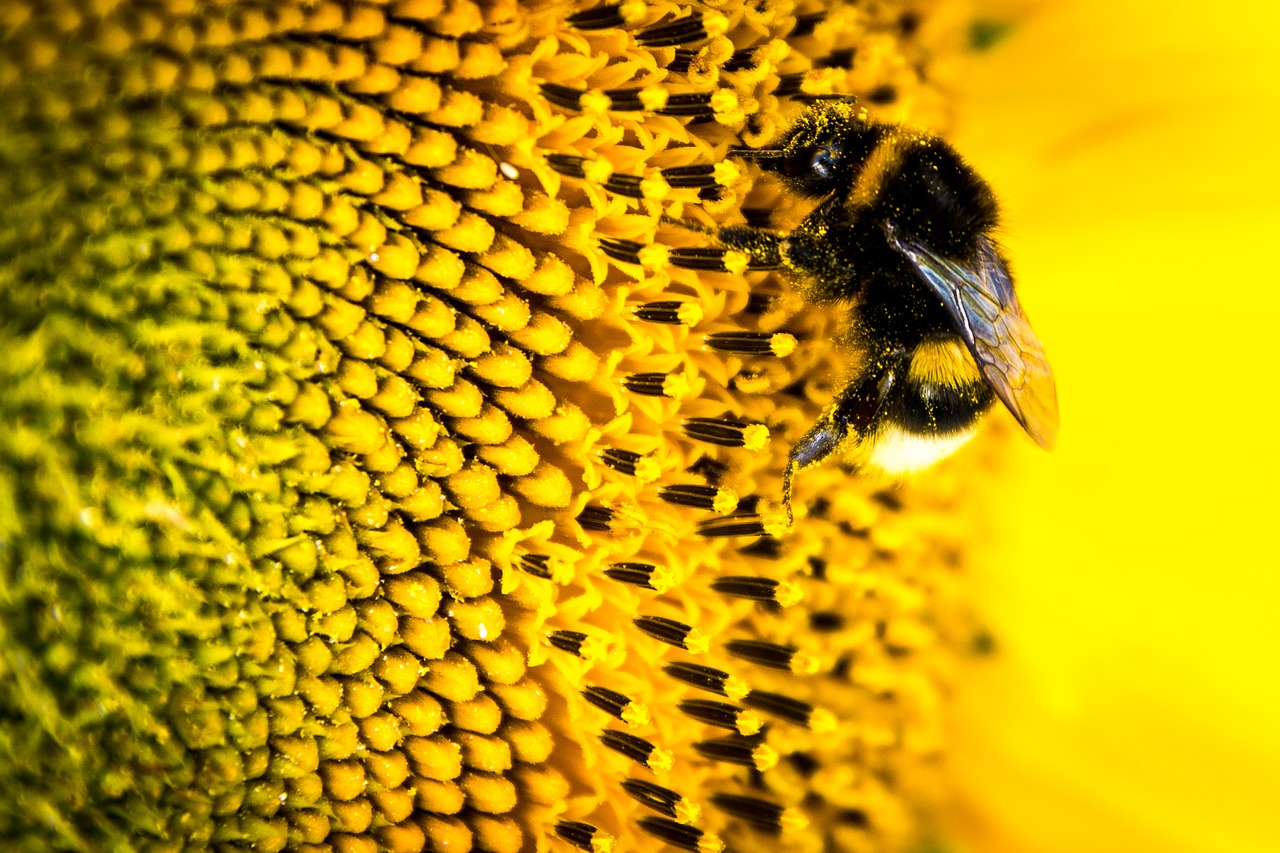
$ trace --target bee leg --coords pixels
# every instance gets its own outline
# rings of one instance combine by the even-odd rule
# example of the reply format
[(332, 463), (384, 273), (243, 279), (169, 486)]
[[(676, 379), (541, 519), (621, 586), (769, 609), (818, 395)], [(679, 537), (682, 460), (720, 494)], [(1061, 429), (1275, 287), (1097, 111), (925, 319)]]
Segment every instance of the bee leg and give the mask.
[(835, 453), (848, 437), (850, 421), (839, 414), (838, 401), (791, 449), (784, 474), (783, 489), (783, 500), (789, 528), (793, 523), (792, 490), (794, 474), (798, 471), (818, 463)]
[(792, 489), (794, 475), (798, 471), (823, 460), (835, 452), (848, 436), (848, 425), (838, 418), (823, 416), (789, 452), (783, 480), (783, 500), (789, 528), (793, 524)]
[(815, 208), (779, 245), (780, 255), (784, 267), (802, 273), (805, 284), (806, 298), (819, 304), (857, 298), (863, 287), (864, 274), (860, 274), (855, 261), (866, 252), (862, 247), (873, 245), (880, 235), (865, 232), (868, 223), (861, 221), (848, 221), (849, 215), (842, 200), (832, 199)]
[(789, 452), (787, 467), (784, 473), (783, 498), (789, 526), (793, 520), (791, 498), (793, 477), (796, 472), (820, 463), (839, 450), (851, 435), (860, 440), (872, 432), (883, 410), (885, 401), (896, 384), (899, 376), (904, 375), (909, 364), (909, 354), (905, 349), (899, 348), (869, 362), (868, 368), (842, 391), (814, 425)]
[(771, 232), (744, 226), (734, 226), (719, 230), (718, 236), (721, 243), (730, 248), (742, 251), (750, 257), (753, 267), (761, 269), (782, 267), (781, 245), (784, 238)]

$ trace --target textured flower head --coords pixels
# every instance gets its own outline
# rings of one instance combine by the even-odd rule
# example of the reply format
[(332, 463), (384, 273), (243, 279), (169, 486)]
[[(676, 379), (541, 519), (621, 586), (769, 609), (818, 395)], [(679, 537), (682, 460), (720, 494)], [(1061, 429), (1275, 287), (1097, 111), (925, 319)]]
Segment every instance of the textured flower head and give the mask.
[(795, 528), (782, 523), (780, 485), (789, 447), (810, 427), (851, 367), (847, 311), (808, 305), (788, 279), (714, 250), (717, 228), (767, 221), (784, 230), (812, 206), (730, 152), (772, 141), (813, 95), (857, 95), (878, 120), (945, 124), (942, 78), (962, 31), (947, 4), (450, 2), (8, 3), (0, 13), (0, 392), (1, 696), (0, 835), (25, 849), (416, 850), (722, 850), (895, 850), (922, 837), (942, 776), (942, 708), (956, 662), (977, 636), (955, 586), (965, 520), (949, 470), (904, 489), (826, 465), (797, 480)]

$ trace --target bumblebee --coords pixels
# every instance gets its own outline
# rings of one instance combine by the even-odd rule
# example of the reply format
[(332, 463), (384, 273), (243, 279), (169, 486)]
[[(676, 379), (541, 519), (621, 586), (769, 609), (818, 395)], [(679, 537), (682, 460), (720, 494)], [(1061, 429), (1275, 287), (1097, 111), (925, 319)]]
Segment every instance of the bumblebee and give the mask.
[(998, 398), (1037, 443), (1051, 449), (1059, 426), (1055, 384), (1045, 353), (1018, 301), (1007, 262), (993, 237), (999, 210), (988, 184), (941, 138), (914, 128), (870, 121), (851, 99), (817, 101), (768, 149), (737, 149), (733, 153), (780, 177), (793, 192), (821, 201), (788, 235), (746, 226), (721, 228), (717, 237), (724, 247), (744, 251), (755, 267), (780, 268), (797, 281), (808, 300), (818, 304), (848, 301), (852, 306), (851, 341), (862, 354), (860, 366), (813, 426), (790, 451), (783, 490), (789, 516), (792, 475), (841, 452), (859, 469), (868, 468), (896, 475), (924, 468), (950, 455), (976, 433), (980, 419)]

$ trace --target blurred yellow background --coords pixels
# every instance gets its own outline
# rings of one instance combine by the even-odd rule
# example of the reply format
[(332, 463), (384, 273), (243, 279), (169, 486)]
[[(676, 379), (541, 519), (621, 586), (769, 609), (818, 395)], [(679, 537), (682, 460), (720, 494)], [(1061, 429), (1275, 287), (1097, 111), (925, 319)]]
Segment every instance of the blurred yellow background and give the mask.
[(1005, 842), (971, 842), (974, 851), (1280, 851), (1280, 618), (1280, 559), (1277, 554), (1280, 418), (1280, 281), (1274, 256), (1280, 243), (1280, 72), (1275, 55), (1280, 16), (1275, 4), (1189, 6), (1077, 0), (1048, 4), (1021, 19), (1003, 42), (973, 58), (958, 82), (963, 103), (954, 143), (995, 187), (1006, 211), (1005, 236), (1025, 305), (1056, 367), (1062, 411), (1060, 446), (1050, 455), (1019, 439), (1012, 467), (997, 482), (1001, 533), (978, 562), (978, 591), (1000, 642), (1001, 656), (964, 695), (960, 773), (984, 794), (971, 804), (969, 831)]

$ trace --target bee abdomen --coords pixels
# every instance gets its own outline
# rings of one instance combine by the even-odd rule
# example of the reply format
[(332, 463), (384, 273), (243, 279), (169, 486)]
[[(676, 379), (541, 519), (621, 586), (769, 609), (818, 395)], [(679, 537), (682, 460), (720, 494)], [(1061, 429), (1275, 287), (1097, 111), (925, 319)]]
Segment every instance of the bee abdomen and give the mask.
[(913, 349), (905, 379), (888, 414), (888, 423), (909, 434), (944, 437), (972, 432), (981, 416), (994, 404), (995, 396), (963, 341), (957, 336), (926, 339)]
[(994, 403), (995, 397), (961, 339), (949, 337), (925, 340), (912, 351), (908, 368), (888, 397), (868, 443), (867, 465), (895, 475), (922, 470), (951, 455), (975, 434), (981, 418)]
[(994, 404), (995, 394), (986, 383), (979, 379), (959, 384), (922, 383), (909, 380), (904, 384), (902, 393), (889, 419), (890, 423), (909, 433), (927, 436), (949, 436), (972, 431), (981, 417)]

